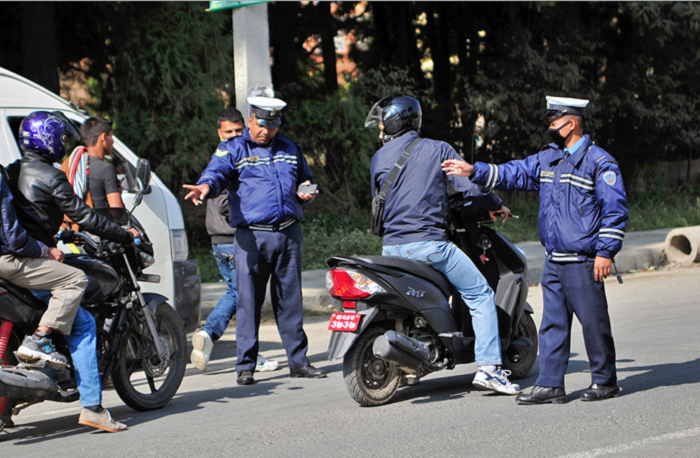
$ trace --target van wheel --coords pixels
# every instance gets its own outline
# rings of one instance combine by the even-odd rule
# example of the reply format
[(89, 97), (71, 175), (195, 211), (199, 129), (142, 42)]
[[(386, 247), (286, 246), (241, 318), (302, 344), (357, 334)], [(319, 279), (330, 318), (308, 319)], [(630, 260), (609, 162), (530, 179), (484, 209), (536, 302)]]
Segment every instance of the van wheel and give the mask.
[(538, 339), (537, 328), (531, 314), (524, 311), (518, 325), (514, 339), (523, 337), (528, 340), (531, 345), (517, 349), (512, 345), (503, 353), (503, 368), (507, 370), (511, 371), (510, 379), (515, 380), (527, 377), (531, 371), (536, 361), (538, 350)]
[(346, 386), (352, 398), (359, 404), (363, 406), (378, 406), (388, 403), (396, 392), (399, 384), (401, 373), (397, 365), (381, 360), (374, 355), (372, 348), (375, 340), (387, 331), (379, 327), (370, 327), (362, 334), (344, 357), (343, 366), (343, 374)]

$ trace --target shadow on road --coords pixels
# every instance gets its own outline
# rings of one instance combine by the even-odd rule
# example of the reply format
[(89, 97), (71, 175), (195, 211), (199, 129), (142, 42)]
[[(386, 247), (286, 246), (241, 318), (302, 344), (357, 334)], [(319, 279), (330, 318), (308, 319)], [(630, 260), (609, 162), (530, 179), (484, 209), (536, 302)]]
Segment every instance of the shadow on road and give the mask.
[[(210, 389), (194, 392), (186, 392), (176, 395), (171, 402), (161, 409), (148, 412), (137, 412), (124, 405), (113, 407), (109, 409), (115, 419), (125, 423), (131, 428), (141, 424), (160, 419), (167, 416), (190, 412), (204, 408), (203, 404), (214, 402), (226, 403), (231, 400), (255, 396), (266, 396), (270, 394), (283, 383), (266, 380), (262, 383), (243, 387), (233, 386), (216, 389)], [(46, 441), (85, 433), (98, 434), (111, 434), (106, 432), (83, 426), (78, 424), (79, 413), (73, 414), (47, 420), (39, 420), (28, 425), (22, 425), (16, 428), (6, 429), (0, 436), (0, 443), (8, 441), (16, 441), (15, 446), (30, 445)]]
[[(633, 366), (622, 368), (618, 368), (618, 377), (623, 388), (622, 396), (649, 390), (660, 387), (667, 387), (678, 386), (688, 384), (696, 384), (700, 382), (700, 358), (694, 360), (678, 363), (672, 363), (647, 366)], [(640, 374), (631, 375), (624, 378), (620, 377), (620, 373), (629, 372), (639, 372), (646, 371)]]

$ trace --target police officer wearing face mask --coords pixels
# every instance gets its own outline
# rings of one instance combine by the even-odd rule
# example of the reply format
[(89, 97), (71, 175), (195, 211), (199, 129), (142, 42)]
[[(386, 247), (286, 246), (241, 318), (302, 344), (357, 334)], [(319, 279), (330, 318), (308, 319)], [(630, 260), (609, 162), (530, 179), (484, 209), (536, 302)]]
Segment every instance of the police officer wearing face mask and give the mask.
[(542, 281), (544, 312), (539, 334), (540, 374), (531, 392), (520, 394), (515, 400), (520, 404), (565, 403), (564, 377), (568, 363), (572, 320), (574, 313), (581, 323), (591, 370), (592, 385), (580, 395), (583, 401), (597, 401), (619, 396), (621, 390), (617, 383), (614, 345), (603, 281), (610, 275), (612, 258), (621, 250), (628, 215), (625, 191), (617, 163), (610, 154), (593, 144), (589, 136), (583, 134), (584, 110), (589, 100), (547, 96), (547, 110), (545, 117), (549, 122), (549, 134), (553, 141), (533, 156), (499, 165), (478, 162), (472, 166), (462, 161), (448, 160), (443, 163), (443, 169), (450, 175), (468, 176), (473, 182), (497, 189), (540, 191), (539, 237), (546, 250), (546, 259)]

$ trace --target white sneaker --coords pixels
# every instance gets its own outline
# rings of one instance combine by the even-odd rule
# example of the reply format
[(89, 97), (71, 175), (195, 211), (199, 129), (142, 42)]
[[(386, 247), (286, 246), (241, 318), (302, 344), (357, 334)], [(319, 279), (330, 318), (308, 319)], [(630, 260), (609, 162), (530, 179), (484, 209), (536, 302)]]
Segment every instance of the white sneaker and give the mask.
[(511, 372), (498, 367), (494, 372), (488, 372), (480, 367), (472, 383), (476, 386), (485, 389), (494, 391), (502, 394), (515, 395), (520, 394), (520, 389), (519, 385), (511, 383), (507, 378)]
[(205, 331), (201, 330), (193, 335), (192, 340), (193, 350), (191, 354), (191, 361), (195, 367), (201, 371), (206, 371), (211, 352), (214, 344), (209, 334)]
[(273, 360), (268, 360), (264, 357), (262, 355), (258, 355), (256, 367), (256, 372), (274, 371), (278, 369), (279, 363)]

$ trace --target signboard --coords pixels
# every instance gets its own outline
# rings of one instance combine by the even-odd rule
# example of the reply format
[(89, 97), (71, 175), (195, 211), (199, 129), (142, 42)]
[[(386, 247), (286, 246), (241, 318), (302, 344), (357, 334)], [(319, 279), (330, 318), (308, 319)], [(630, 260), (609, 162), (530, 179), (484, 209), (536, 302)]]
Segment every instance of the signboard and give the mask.
[(226, 1), (210, 1), (210, 7), (206, 10), (207, 12), (220, 10), (237, 8), (262, 3), (267, 3), (270, 1), (248, 0), (242, 0), (238, 1), (228, 0)]

